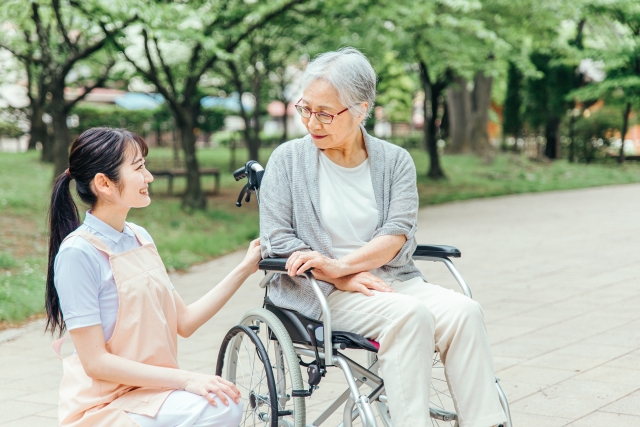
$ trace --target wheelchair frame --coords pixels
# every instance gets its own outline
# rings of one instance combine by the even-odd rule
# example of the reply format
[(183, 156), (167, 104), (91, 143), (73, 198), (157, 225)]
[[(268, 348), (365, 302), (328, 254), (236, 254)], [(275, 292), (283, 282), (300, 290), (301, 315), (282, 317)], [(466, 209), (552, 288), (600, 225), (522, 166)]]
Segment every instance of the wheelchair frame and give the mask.
[[(347, 402), (343, 414), (343, 427), (351, 427), (353, 420), (360, 416), (365, 427), (377, 427), (377, 422), (371, 404), (376, 400), (380, 401), (384, 391), (384, 380), (370, 369), (377, 369), (377, 359), (368, 369), (336, 350), (343, 348), (338, 345), (332, 345), (332, 351), (318, 351), (319, 357), (324, 360), (325, 366), (336, 366), (342, 370), (348, 387), (313, 423), (307, 426), (319, 426), (331, 416), (343, 403)], [(472, 299), (471, 290), (448, 256), (461, 257), (460, 251), (450, 246), (428, 246), (420, 245), (413, 256), (413, 260), (439, 262), (443, 262), (466, 296)], [(331, 312), (327, 301), (316, 280), (310, 272), (305, 272), (304, 276), (308, 279), (320, 304), (322, 312), (323, 343), (332, 343)], [(267, 287), (273, 276), (285, 272), (284, 263), (285, 259), (268, 259), (260, 262), (260, 269), (265, 271), (266, 275), (260, 283), (261, 288)], [(457, 414), (430, 406), (430, 414), (432, 418), (444, 421), (454, 421), (458, 427)], [(499, 383), (499, 379), (495, 381), (500, 401), (507, 418), (504, 427), (512, 427), (511, 418), (507, 399)], [(296, 355), (315, 358), (316, 354), (312, 347), (300, 344), (293, 345)], [(368, 394), (361, 394), (359, 387), (363, 385), (369, 386), (373, 391)]]
[[(377, 375), (377, 358), (368, 369), (337, 351), (345, 347), (333, 344), (331, 322), (331, 313), (328, 303), (317, 282), (311, 273), (307, 271), (303, 274), (309, 281), (321, 307), (323, 319), (321, 323), (324, 346), (322, 352), (318, 347), (316, 337), (311, 338), (313, 345), (296, 343), (292, 347), (298, 357), (302, 356), (324, 360), (324, 366), (336, 366), (343, 371), (348, 388), (308, 427), (316, 427), (321, 425), (346, 401), (341, 427), (351, 427), (353, 420), (360, 416), (364, 427), (378, 427), (371, 403), (376, 401), (386, 405), (384, 393), (384, 380)], [(460, 250), (450, 246), (439, 246), (419, 245), (413, 256), (413, 260), (443, 262), (466, 296), (472, 299), (471, 290), (449, 257), (461, 257)], [(234, 172), (234, 178), (238, 181), (248, 177), (248, 182), (241, 191), (235, 206), (241, 207), (243, 199), (249, 203), (251, 193), (255, 193), (259, 204), (259, 190), (264, 172), (263, 166), (254, 161), (248, 161), (246, 165)], [(275, 274), (286, 273), (285, 258), (262, 260), (258, 266), (266, 272), (265, 278), (260, 282), (260, 288), (266, 288)], [(434, 408), (430, 405), (430, 417), (447, 422), (455, 421), (455, 427), (459, 425), (456, 413)], [(507, 419), (503, 427), (513, 427), (507, 399), (499, 383), (499, 379), (495, 381), (500, 401)], [(361, 394), (359, 388), (362, 384), (371, 387), (373, 391), (368, 394)], [(278, 384), (285, 374), (281, 365), (277, 363)], [(218, 369), (222, 369), (223, 354), (221, 349)], [(275, 348), (282, 355), (280, 344), (276, 339)], [(287, 332), (289, 340), (291, 334), (282, 322), (278, 322)], [(390, 427), (390, 420), (382, 419), (386, 427)], [(370, 362), (374, 353), (369, 352)], [(328, 346), (332, 350), (326, 352)], [(284, 425), (291, 425), (286, 421)]]

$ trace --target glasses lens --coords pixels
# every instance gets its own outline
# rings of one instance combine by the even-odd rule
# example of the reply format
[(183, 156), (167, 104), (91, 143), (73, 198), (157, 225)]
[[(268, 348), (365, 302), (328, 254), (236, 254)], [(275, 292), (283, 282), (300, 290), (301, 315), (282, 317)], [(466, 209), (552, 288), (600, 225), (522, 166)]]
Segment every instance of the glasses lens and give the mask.
[(301, 116), (305, 118), (309, 118), (311, 115), (311, 111), (306, 108), (302, 106), (297, 105), (296, 108), (298, 112)]
[(316, 116), (319, 122), (320, 121), (322, 123), (328, 124), (332, 122), (332, 116), (326, 113), (317, 113)]

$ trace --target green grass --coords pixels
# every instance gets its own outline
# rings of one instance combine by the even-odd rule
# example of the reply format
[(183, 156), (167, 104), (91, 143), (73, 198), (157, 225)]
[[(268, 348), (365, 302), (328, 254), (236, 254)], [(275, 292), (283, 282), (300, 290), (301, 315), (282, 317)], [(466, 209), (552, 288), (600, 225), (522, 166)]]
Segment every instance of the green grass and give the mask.
[(418, 184), (421, 206), (478, 198), (523, 193), (574, 189), (598, 186), (640, 182), (640, 164), (628, 162), (621, 168), (614, 161), (604, 164), (573, 164), (563, 160), (551, 162), (530, 160), (520, 156), (501, 154), (490, 162), (475, 156), (442, 156), (442, 163), (447, 179), (435, 182), (426, 178), (428, 158), (424, 152), (415, 149), (412, 153), (418, 173)]
[[(47, 246), (45, 220), (51, 185), (51, 166), (39, 163), (37, 153), (12, 154), (0, 152), (0, 326), (22, 321), (28, 317), (43, 312), (44, 284)], [(188, 213), (181, 210), (179, 198), (166, 196), (166, 180), (159, 179), (152, 184), (152, 203), (148, 208), (131, 211), (128, 220), (145, 227), (154, 238), (168, 270), (179, 270), (241, 248), (258, 235), (258, 215), (255, 200), (239, 209), (233, 204), (243, 183), (236, 183), (230, 174), (229, 149), (199, 150), (198, 156), (201, 167), (219, 167), (222, 172), (222, 190), (220, 195), (208, 198), (208, 210)], [(448, 180), (435, 182), (425, 179), (428, 157), (422, 150), (412, 151), (418, 173), (418, 186), (421, 206), (458, 200), (518, 193), (570, 189), (604, 185), (640, 182), (640, 164), (628, 163), (622, 168), (614, 164), (570, 164), (565, 161), (549, 162), (532, 161), (518, 156), (500, 154), (491, 162), (472, 156), (443, 156), (442, 161)], [(171, 149), (152, 149), (149, 158), (150, 165), (169, 162), (172, 157)], [(184, 187), (184, 180), (176, 180), (174, 190), (178, 195)], [(213, 186), (212, 178), (205, 178), (202, 186), (209, 191)], [(238, 167), (247, 154), (240, 148), (237, 152)], [(261, 154), (262, 164), (266, 163), (270, 150), (264, 150)]]

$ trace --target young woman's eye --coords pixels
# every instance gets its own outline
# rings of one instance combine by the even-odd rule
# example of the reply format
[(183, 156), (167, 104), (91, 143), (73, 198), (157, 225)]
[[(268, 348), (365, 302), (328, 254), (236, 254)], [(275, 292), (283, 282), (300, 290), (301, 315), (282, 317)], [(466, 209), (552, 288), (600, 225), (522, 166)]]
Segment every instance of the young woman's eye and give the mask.
[(144, 166), (144, 164), (142, 164), (135, 170), (141, 170)]

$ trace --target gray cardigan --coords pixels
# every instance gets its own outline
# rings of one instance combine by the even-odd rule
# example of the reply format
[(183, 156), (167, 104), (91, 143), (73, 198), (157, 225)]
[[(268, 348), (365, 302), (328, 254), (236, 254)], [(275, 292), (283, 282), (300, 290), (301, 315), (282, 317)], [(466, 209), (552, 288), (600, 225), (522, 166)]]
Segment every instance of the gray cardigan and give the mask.
[[(318, 177), (318, 162), (319, 150), (308, 135), (302, 138), (284, 143), (273, 152), (267, 164), (260, 191), (260, 232), (262, 257), (287, 257), (296, 251), (314, 250), (328, 257), (336, 258), (332, 251), (332, 240), (320, 220)], [(371, 239), (383, 235), (405, 235), (408, 239), (395, 258), (381, 268), (399, 280), (405, 281), (415, 277), (424, 277), (413, 263), (412, 256), (417, 244), (414, 235), (417, 228), (418, 199), (415, 166), (408, 152), (402, 148), (371, 136), (362, 128), (365, 143), (370, 162), (373, 188), (379, 212), (378, 226)], [(283, 274), (275, 276), (270, 285), (270, 298), (278, 306), (295, 310), (309, 317), (320, 318), (321, 308), (314, 293), (306, 279)], [(335, 289), (332, 284), (317, 281), (326, 297)]]

